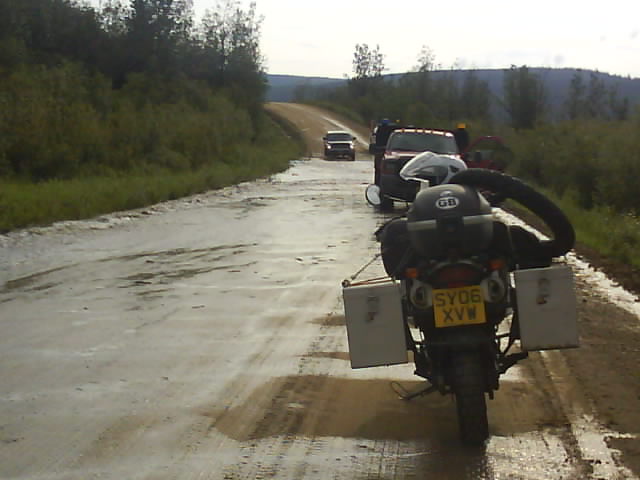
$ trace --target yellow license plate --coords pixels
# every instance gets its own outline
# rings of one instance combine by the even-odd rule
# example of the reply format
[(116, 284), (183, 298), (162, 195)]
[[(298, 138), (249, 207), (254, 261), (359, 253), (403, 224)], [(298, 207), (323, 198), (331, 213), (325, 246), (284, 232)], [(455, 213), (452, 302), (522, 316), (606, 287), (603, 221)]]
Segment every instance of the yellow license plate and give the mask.
[(433, 290), (433, 300), (435, 319), (435, 326), (438, 328), (477, 324), (482, 324), (486, 322), (483, 294), (480, 286), (476, 285), (475, 286)]

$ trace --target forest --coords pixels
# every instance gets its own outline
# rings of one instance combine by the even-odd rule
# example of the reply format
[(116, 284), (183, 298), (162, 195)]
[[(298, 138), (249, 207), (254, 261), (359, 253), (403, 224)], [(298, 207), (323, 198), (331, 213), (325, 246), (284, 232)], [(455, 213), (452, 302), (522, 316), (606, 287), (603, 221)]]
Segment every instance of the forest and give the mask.
[(259, 41), (261, 22), (253, 4), (244, 10), (236, 0), (221, 1), (196, 24), (191, 0), (103, 0), (100, 10), (74, 0), (0, 0), (0, 187), (0, 231), (136, 207), (280, 171), (300, 152), (300, 146), (262, 108), (266, 83)]

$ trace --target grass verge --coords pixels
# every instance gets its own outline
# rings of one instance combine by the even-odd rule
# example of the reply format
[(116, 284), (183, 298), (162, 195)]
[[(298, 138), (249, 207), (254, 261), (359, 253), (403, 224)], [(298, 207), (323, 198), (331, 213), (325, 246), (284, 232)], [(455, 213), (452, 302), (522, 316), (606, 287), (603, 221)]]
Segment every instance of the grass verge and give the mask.
[[(608, 207), (597, 207), (587, 210), (578, 206), (578, 202), (569, 194), (559, 197), (546, 190), (536, 187), (537, 189), (560, 207), (570, 220), (576, 233), (576, 240), (578, 247), (586, 247), (586, 249), (597, 251), (599, 254), (617, 262), (636, 268), (640, 268), (640, 255), (638, 255), (636, 245), (640, 244), (640, 219), (632, 214), (621, 214)], [(520, 216), (527, 222), (536, 222), (531, 218), (532, 214), (513, 202), (509, 201), (505, 205), (507, 209)], [(534, 226), (540, 228), (539, 224)]]
[(0, 232), (5, 233), (12, 230), (34, 226), (47, 225), (57, 221), (85, 219), (111, 212), (138, 208), (262, 177), (285, 170), (291, 160), (300, 156), (300, 147), (298, 142), (278, 133), (266, 144), (259, 146), (238, 146), (229, 157), (232, 161), (218, 161), (209, 166), (196, 170), (174, 170), (136, 171), (117, 175), (33, 183), (24, 181), (0, 181)]

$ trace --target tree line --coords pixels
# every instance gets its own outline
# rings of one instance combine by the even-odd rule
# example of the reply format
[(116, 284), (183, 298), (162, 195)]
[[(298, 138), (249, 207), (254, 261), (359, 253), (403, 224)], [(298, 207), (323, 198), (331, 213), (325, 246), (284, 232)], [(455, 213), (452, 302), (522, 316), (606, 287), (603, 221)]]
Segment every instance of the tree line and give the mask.
[(0, 174), (0, 178), (22, 178), (36, 181), (157, 168), (178, 169), (196, 169), (212, 162), (230, 162), (237, 147), (268, 140), (270, 124), (262, 112), (266, 83), (259, 39), (262, 18), (257, 15), (254, 2), (244, 10), (236, 0), (223, 0), (207, 11), (199, 23), (195, 20), (192, 0), (103, 0), (99, 9), (74, 0), (0, 0)]
[(616, 87), (607, 87), (603, 79), (594, 72), (576, 71), (571, 80), (566, 100), (559, 110), (550, 104), (550, 94), (543, 78), (525, 65), (511, 67), (503, 71), (502, 94), (499, 98), (491, 90), (487, 82), (479, 78), (474, 70), (465, 70), (462, 76), (457, 64), (446, 70), (437, 62), (434, 52), (426, 46), (422, 47), (415, 66), (408, 72), (398, 75), (386, 75), (385, 56), (378, 45), (356, 44), (353, 54), (353, 72), (344, 86), (329, 90), (325, 88), (314, 90), (305, 86), (298, 89), (296, 99), (325, 101), (351, 109), (365, 121), (375, 120), (384, 117), (401, 119), (404, 123), (430, 125), (440, 123), (447, 126), (459, 121), (472, 121), (493, 127), (499, 123), (520, 130), (533, 128), (537, 125), (558, 120), (627, 120), (633, 112), (628, 98), (621, 98)]
[(425, 127), (452, 128), (459, 122), (466, 123), (472, 137), (482, 135), (497, 135), (503, 137), (515, 154), (515, 161), (507, 168), (510, 172), (562, 196), (571, 197), (580, 207), (588, 210), (599, 207), (611, 208), (618, 212), (640, 213), (640, 200), (635, 183), (635, 172), (640, 169), (640, 109), (631, 105), (628, 98), (621, 97), (615, 88), (608, 88), (595, 72), (576, 71), (571, 80), (566, 98), (555, 115), (551, 116), (550, 93), (542, 78), (525, 65), (511, 67), (503, 71), (503, 94), (501, 98), (494, 97), (488, 85), (470, 69), (460, 76), (455, 65), (447, 71), (437, 64), (434, 53), (427, 47), (422, 47), (416, 66), (407, 73), (389, 78), (385, 74), (385, 58), (378, 45), (357, 44), (353, 53), (353, 73), (344, 86), (329, 90), (300, 90), (301, 100), (319, 101), (334, 108), (352, 110), (363, 122), (375, 121), (385, 117), (402, 123)]

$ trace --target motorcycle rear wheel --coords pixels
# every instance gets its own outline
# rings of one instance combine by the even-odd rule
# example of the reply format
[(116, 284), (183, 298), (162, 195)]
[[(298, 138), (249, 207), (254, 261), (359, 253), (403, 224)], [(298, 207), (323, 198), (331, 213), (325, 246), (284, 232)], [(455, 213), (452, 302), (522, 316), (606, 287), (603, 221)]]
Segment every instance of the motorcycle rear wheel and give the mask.
[(488, 437), (488, 424), (485, 391), (485, 374), (483, 364), (477, 353), (473, 352), (461, 352), (455, 356), (453, 370), (453, 382), (460, 437), (463, 444), (473, 446), (480, 446)]

